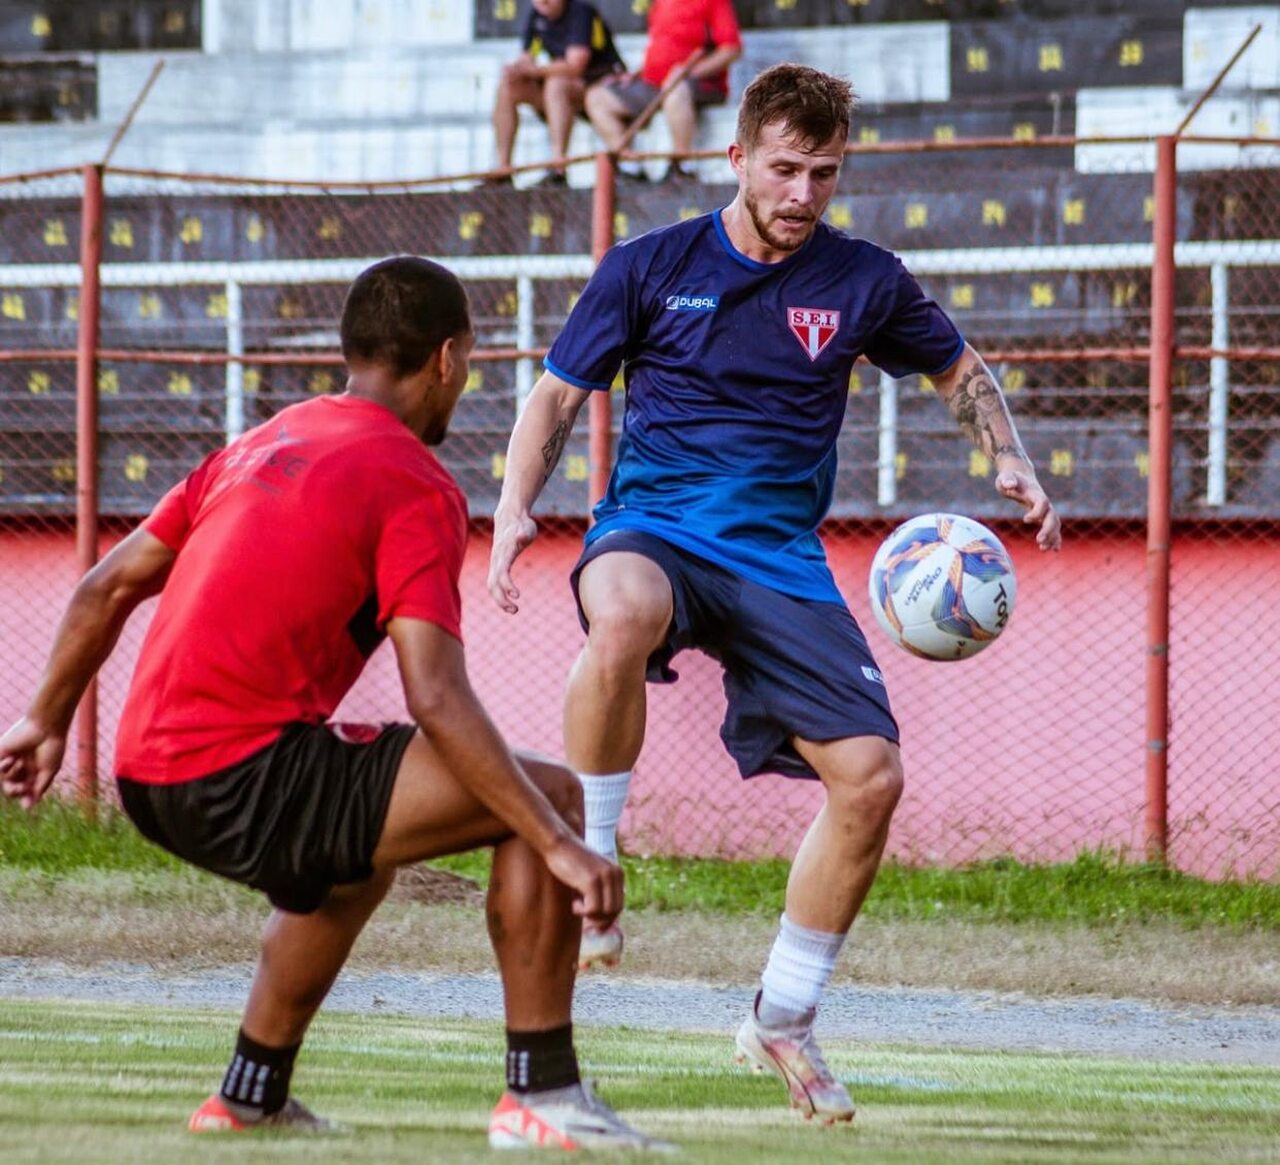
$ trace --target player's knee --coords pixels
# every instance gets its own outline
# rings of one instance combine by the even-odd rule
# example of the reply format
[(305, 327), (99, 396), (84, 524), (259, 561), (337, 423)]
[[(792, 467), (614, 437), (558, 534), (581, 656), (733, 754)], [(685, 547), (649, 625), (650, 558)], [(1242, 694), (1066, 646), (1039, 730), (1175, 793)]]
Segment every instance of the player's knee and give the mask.
[(646, 596), (617, 592), (604, 597), (592, 606), (589, 617), (589, 642), (592, 651), (601, 656), (621, 661), (646, 656), (660, 643), (670, 622), (671, 610), (669, 601)]
[(836, 812), (853, 815), (862, 820), (887, 821), (894, 811), (901, 797), (904, 787), (904, 778), (900, 758), (896, 750), (886, 743), (885, 747), (874, 751), (860, 764), (845, 771), (827, 783), (830, 803)]
[(559, 815), (572, 826), (580, 836), (583, 831), (585, 818), (583, 792), (581, 783), (575, 774), (564, 765), (546, 758), (534, 758), (527, 755), (520, 756), (521, 763), (530, 777), (548, 799)]

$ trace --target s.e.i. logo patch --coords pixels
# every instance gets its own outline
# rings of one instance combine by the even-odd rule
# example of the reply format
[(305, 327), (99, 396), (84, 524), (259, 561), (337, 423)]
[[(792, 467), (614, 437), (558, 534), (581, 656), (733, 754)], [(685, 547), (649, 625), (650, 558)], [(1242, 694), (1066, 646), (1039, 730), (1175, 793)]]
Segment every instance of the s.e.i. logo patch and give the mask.
[(797, 307), (786, 307), (788, 326), (813, 362), (834, 337), (840, 326), (841, 313), (837, 310)]

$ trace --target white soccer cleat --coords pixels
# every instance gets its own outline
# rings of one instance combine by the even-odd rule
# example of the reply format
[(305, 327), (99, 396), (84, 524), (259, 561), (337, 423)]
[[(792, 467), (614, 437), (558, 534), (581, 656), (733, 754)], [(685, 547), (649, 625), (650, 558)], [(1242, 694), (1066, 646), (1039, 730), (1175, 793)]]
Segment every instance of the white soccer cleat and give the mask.
[(624, 943), (623, 933), (619, 925), (615, 922), (602, 930), (588, 923), (584, 923), (581, 936), (578, 966), (581, 971), (612, 968), (618, 966), (622, 958)]
[(791, 1105), (807, 1119), (817, 1119), (825, 1124), (853, 1121), (855, 1113), (854, 1103), (846, 1088), (834, 1075), (826, 1063), (813, 1035), (812, 1025), (815, 1012), (810, 1010), (797, 1025), (784, 1028), (766, 1028), (759, 1022), (754, 1005), (751, 1014), (743, 1023), (737, 1035), (735, 1061), (758, 1072), (769, 1071), (781, 1078), (788, 1088)]
[(624, 1150), (669, 1153), (678, 1151), (674, 1144), (645, 1135), (624, 1122), (608, 1104), (595, 1095), (590, 1084), (585, 1082), (545, 1092), (521, 1095), (506, 1091), (492, 1113), (489, 1128), (489, 1146), (495, 1149), (556, 1149), (564, 1151), (591, 1150)]

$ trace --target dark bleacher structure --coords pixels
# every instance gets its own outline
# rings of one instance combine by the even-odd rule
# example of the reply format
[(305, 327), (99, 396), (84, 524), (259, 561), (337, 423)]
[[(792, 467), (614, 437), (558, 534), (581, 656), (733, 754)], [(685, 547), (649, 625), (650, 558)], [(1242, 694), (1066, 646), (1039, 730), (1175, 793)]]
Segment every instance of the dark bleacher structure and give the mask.
[[(950, 100), (864, 104), (854, 134), (861, 144), (1072, 135), (1081, 86), (1180, 86), (1185, 2), (1166, 0), (745, 0), (736, 6), (745, 31), (949, 21)], [(436, 193), (112, 196), (103, 223), (105, 263), (167, 264), (370, 258), (403, 250), (451, 258), (590, 254), (591, 194), (584, 189), (482, 189)], [(858, 153), (849, 160), (827, 215), (833, 225), (920, 260), (945, 252), (1105, 247), (1150, 243), (1151, 173), (1080, 173), (1072, 146), (1026, 152)], [(1066, 515), (1132, 519), (1146, 512), (1146, 365), (1114, 359), (1076, 365), (1027, 357), (997, 362), (1027, 443)], [(981, 352), (1142, 347), (1148, 340), (1151, 273), (1140, 265), (992, 272), (941, 269), (935, 264), (920, 279)], [(892, 387), (898, 416), (889, 442), (882, 431), (882, 387), (877, 369), (859, 366), (849, 396), (834, 514), (849, 517), (896, 517), (932, 508), (961, 506), (979, 516), (996, 512), (990, 465), (972, 451), (925, 380), (909, 378)], [(102, 420), (101, 495), (106, 513), (138, 516), (203, 455), (226, 440), (228, 375), (224, 365), (168, 362), (105, 362), (98, 373)], [(92, 116), (97, 95), (91, 52), (200, 47), (199, 3), (32, 2), (0, 4), (0, 68), (31, 69), (31, 83), (0, 85), (0, 120)], [(1232, 365), (1225, 505), (1205, 507), (1209, 365), (1180, 364), (1175, 401), (1177, 513), (1276, 517), (1280, 499), (1280, 425), (1275, 367), (1257, 362)], [(242, 423), (252, 425), (293, 401), (342, 388), (342, 369), (329, 363), (254, 363), (252, 355), (332, 352), (345, 281), (281, 282), (242, 286)], [(70, 363), (0, 364), (0, 513), (70, 513), (74, 508), (74, 374)], [(152, 286), (108, 287), (103, 297), (103, 347), (226, 353), (229, 340), (226, 285), (165, 279)], [(518, 390), (514, 362), (477, 362), (442, 454), (471, 497), (474, 514), (489, 514), (497, 495)], [(1183, 173), (1177, 195), (1177, 238), (1203, 242), (1275, 238), (1277, 173), (1245, 169)], [(0, 200), (0, 265), (77, 261), (80, 206), (65, 200)], [(77, 310), (74, 287), (0, 287), (0, 347), (74, 348)], [(732, 186), (620, 187), (614, 229), (625, 237), (722, 206), (734, 196)], [(517, 280), (487, 276), (468, 280), (481, 348), (516, 345)], [(543, 498), (547, 511), (582, 515), (588, 498), (586, 434), (577, 432)], [(1177, 289), (1181, 343), (1210, 344), (1209, 275), (1204, 268), (1181, 271)], [(547, 346), (573, 304), (579, 279), (534, 279), (532, 343)], [(1232, 305), (1276, 304), (1280, 270), (1233, 266), (1228, 289)], [(475, 0), (477, 37), (514, 37), (525, 8), (512, 0)], [(1233, 344), (1274, 344), (1274, 313), (1239, 311), (1230, 321)], [(596, 0), (617, 33), (643, 33), (646, 6), (638, 0)]]

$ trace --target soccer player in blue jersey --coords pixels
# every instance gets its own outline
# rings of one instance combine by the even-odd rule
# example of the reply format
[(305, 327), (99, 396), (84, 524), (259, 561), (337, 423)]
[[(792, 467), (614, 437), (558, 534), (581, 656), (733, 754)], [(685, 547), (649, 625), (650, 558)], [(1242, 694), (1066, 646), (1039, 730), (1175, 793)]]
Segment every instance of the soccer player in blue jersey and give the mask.
[[(783, 63), (760, 74), (745, 91), (729, 156), (740, 187), (729, 207), (618, 245), (605, 255), (546, 358), (546, 367), (512, 433), (503, 492), (496, 511), (489, 590), (502, 609), (518, 610), (512, 563), (537, 534), (530, 510), (556, 464), (582, 404), (625, 368), (626, 411), (613, 474), (571, 578), (588, 640), (570, 674), (565, 711), (566, 758), (584, 781), (589, 846), (615, 856), (615, 833), (645, 729), (645, 681), (673, 680), (668, 664), (678, 651), (696, 646), (722, 663), (729, 706), (721, 735), (745, 778), (766, 772), (821, 780), (828, 796), (793, 860), (780, 927), (753, 1010), (737, 1035), (738, 1057), (774, 1071), (787, 1084), (793, 1106), (826, 1122), (852, 1119), (853, 1100), (825, 1063), (811, 1031), (817, 1006), (847, 934), (873, 882), (903, 783), (897, 729), (880, 672), (833, 579), (817, 531), (831, 503), (839, 434), (852, 366), (861, 355), (896, 377), (927, 373), (960, 426), (996, 464), (996, 491), (1021, 506), (1042, 550), (1060, 547), (1060, 521), (1036, 477), (992, 372), (893, 254), (821, 222), (841, 169), (854, 99), (848, 82), (807, 67)], [(622, 934), (614, 927), (583, 937), (582, 962), (618, 960)]]

